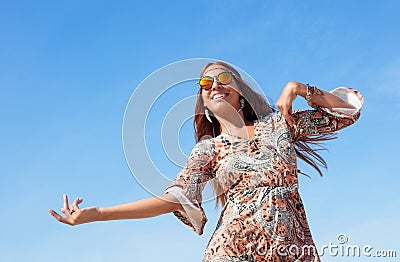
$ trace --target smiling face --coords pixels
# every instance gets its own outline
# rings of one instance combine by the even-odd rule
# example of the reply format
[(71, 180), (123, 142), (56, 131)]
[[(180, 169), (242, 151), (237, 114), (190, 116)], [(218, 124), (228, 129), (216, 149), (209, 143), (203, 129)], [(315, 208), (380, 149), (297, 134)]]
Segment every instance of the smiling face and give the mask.
[(219, 83), (216, 78), (220, 73), (225, 72), (230, 72), (230, 70), (220, 65), (210, 65), (206, 70), (203, 76), (209, 76), (215, 79), (211, 88), (207, 90), (201, 90), (202, 97), (204, 105), (213, 113), (222, 117), (226, 114), (230, 114), (237, 111), (240, 107), (239, 97), (241, 96), (239, 87), (234, 75), (232, 75), (232, 81), (228, 84), (224, 85)]

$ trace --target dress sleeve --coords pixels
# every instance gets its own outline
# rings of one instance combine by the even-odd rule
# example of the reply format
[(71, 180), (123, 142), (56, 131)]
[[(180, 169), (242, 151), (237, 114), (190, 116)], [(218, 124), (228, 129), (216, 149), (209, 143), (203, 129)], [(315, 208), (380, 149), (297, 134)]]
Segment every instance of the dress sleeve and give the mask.
[(181, 204), (182, 208), (173, 212), (174, 215), (198, 234), (202, 235), (205, 224), (208, 220), (201, 205), (202, 199), (202, 192), (207, 182), (214, 177), (213, 166), (213, 161), (215, 154), (215, 147), (211, 139), (207, 139), (199, 142), (195, 145), (184, 167), (171, 184), (166, 188), (164, 193), (170, 193), (174, 195)]
[(296, 140), (304, 136), (314, 136), (328, 133), (332, 133), (351, 125), (357, 121), (360, 116), (361, 109), (364, 101), (363, 97), (356, 89), (345, 87), (339, 87), (329, 92), (348, 103), (349, 103), (355, 107), (355, 109), (345, 108), (332, 108), (318, 107), (313, 110), (294, 111), (292, 115), (296, 122), (296, 127), (290, 127), (294, 140)]

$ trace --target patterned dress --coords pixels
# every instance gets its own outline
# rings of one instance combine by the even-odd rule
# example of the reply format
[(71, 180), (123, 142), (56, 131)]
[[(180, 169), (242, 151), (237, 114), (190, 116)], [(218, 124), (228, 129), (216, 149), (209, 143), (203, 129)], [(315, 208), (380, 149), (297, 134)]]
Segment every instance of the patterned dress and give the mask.
[(214, 179), (222, 188), (227, 200), (222, 210), (215, 230), (206, 248), (202, 262), (255, 261), (320, 261), (308, 224), (303, 204), (298, 189), (298, 173), (294, 143), (300, 137), (335, 132), (354, 123), (359, 117), (364, 97), (352, 88), (340, 87), (330, 92), (353, 105), (357, 109), (323, 108), (293, 112), (297, 125), (296, 129), (289, 127), (280, 112), (273, 112), (254, 122), (254, 138), (247, 139), (227, 134), (221, 134), (216, 137), (200, 141), (194, 147), (185, 166), (172, 183), (166, 188), (165, 192), (174, 194), (183, 207), (173, 214), (198, 234), (203, 234), (203, 229), (207, 219), (202, 206), (202, 192), (207, 182)]

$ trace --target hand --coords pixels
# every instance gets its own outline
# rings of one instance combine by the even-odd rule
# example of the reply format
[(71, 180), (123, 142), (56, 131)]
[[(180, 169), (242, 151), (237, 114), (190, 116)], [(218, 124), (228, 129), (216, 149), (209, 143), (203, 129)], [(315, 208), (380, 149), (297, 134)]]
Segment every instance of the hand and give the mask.
[(52, 209), (49, 209), (48, 212), (60, 222), (73, 226), (76, 225), (91, 222), (98, 220), (100, 213), (98, 207), (90, 207), (81, 209), (77, 206), (83, 202), (82, 198), (77, 198), (69, 207), (67, 195), (64, 195), (64, 205), (60, 212), (65, 213), (66, 217), (60, 215)]
[(286, 120), (290, 126), (294, 126), (297, 124), (296, 123), (292, 116), (291, 117), (292, 111), (292, 104), (295, 99), (297, 96), (296, 89), (300, 83), (296, 82), (289, 82), (284, 88), (276, 104), (277, 107)]

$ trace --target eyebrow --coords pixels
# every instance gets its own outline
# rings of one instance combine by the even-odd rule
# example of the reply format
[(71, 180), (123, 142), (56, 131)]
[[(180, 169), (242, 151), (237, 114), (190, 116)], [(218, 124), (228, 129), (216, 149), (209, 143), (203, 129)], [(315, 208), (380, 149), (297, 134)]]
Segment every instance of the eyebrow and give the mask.
[(221, 67), (217, 68), (214, 68), (207, 71), (203, 74), (203, 76), (207, 74), (209, 72), (215, 70), (222, 69), (226, 71), (227, 72), (229, 72), (229, 69)]

